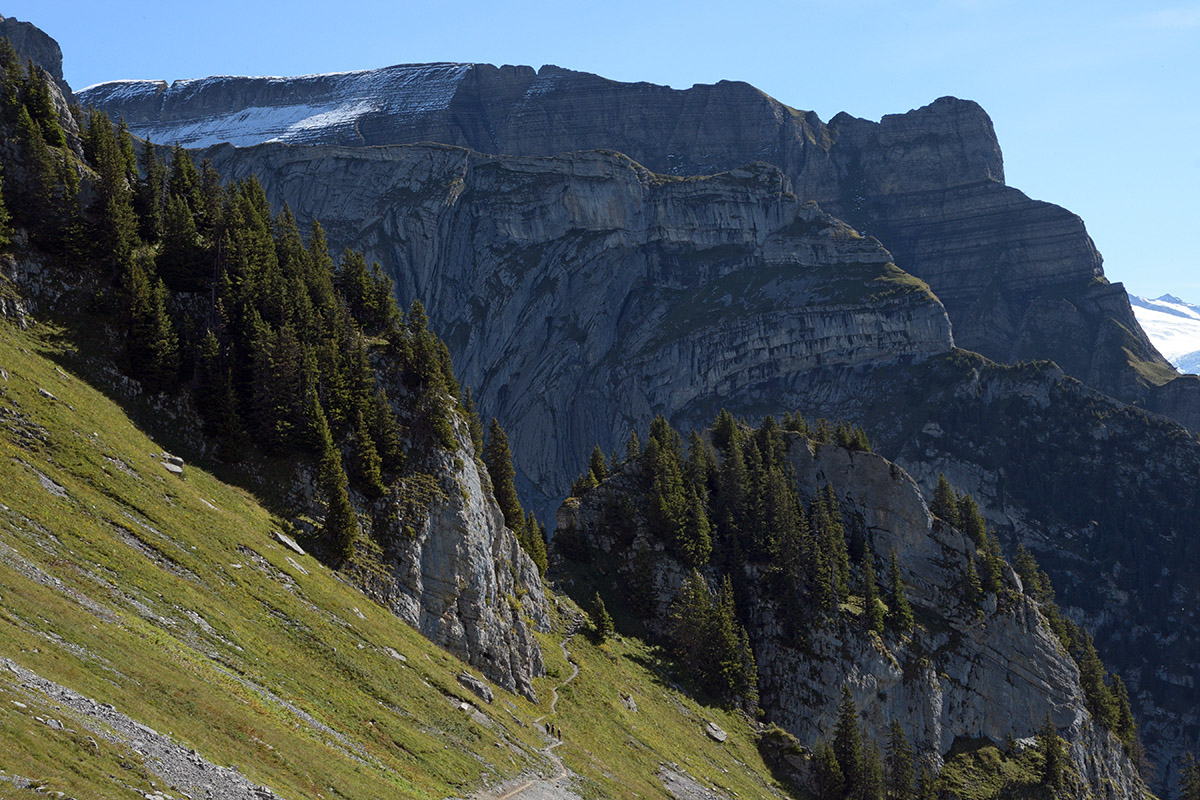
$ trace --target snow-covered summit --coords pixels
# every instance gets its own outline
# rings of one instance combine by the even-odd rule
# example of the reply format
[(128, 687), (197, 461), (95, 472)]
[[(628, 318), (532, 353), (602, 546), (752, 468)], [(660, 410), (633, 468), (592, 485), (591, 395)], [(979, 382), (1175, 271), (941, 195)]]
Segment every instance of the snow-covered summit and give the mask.
[(1131, 295), (1130, 299), (1136, 318), (1157, 349), (1173, 364), (1183, 372), (1192, 373), (1200, 372), (1200, 305), (1188, 303), (1171, 294), (1165, 294), (1155, 299), (1149, 299)]

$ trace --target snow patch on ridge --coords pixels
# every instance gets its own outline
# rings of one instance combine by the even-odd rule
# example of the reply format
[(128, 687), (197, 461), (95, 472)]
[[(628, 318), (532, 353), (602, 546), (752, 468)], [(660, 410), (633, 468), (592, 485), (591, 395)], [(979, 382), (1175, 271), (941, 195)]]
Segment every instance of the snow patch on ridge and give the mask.
[(1168, 293), (1154, 300), (1131, 295), (1130, 301), (1137, 320), (1158, 350), (1175, 366), (1183, 372), (1195, 373), (1200, 372), (1200, 305), (1190, 304)]
[[(356, 136), (353, 127), (364, 117), (378, 113), (398, 117), (422, 115), (446, 109), (471, 65), (450, 63), (393, 66), (383, 69), (291, 77), (246, 77), (220, 76), (176, 81), (169, 85), (162, 81), (117, 81), (99, 84), (77, 93), (84, 104), (117, 109), (121, 103), (158, 103), (157, 115), (128, 122), (132, 133), (158, 143), (197, 148), (227, 142), (239, 147), (274, 141), (300, 143), (324, 139), (331, 130), (341, 130), (342, 135)], [(201, 116), (172, 117), (188, 106), (205, 110)]]

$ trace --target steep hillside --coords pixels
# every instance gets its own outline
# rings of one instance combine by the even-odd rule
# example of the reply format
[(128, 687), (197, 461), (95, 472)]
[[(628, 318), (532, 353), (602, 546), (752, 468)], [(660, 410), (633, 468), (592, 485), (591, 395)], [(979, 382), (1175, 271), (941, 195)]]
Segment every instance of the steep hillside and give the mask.
[[(401, 65), (368, 72), (294, 78), (213, 78), (173, 82), (131, 81), (95, 86), (80, 94), (84, 102), (124, 116), (134, 132), (161, 142), (200, 146), (226, 140), (242, 147), (265, 141), (362, 146), (434, 141), (496, 154), (535, 156), (598, 148), (620, 151), (657, 173), (684, 176), (728, 171), (755, 160), (773, 163), (789, 177), (796, 193), (880, 239), (902, 269), (926, 281), (947, 306), (959, 344), (1002, 362), (1048, 358), (1088, 384), (1128, 402), (1146, 399), (1149, 389), (1173, 380), (1175, 373), (1140, 330), (1122, 286), (1103, 283), (1101, 261), (1079, 217), (1005, 186), (1001, 151), (988, 115), (975, 103), (944, 97), (925, 107), (872, 122), (840, 114), (828, 122), (778, 102), (745, 83), (727, 81), (680, 90), (644, 83), (621, 83), (556, 67), (496, 67), (478, 64)], [(1155, 408), (1193, 425), (1187, 404), (1200, 405), (1196, 387), (1181, 386)], [(397, 276), (403, 267), (382, 250), (372, 252)], [(338, 205), (314, 209), (324, 220), (339, 217)]]
[[(77, 376), (87, 359), (71, 345), (74, 330), (40, 326), (24, 333), (10, 320), (0, 320), (0, 659), (0, 794), (7, 796), (143, 797), (300, 798), (335, 797), (496, 797), (537, 777), (558, 775), (556, 756), (572, 770), (558, 785), (582, 796), (615, 795), (612, 773), (622, 774), (621, 785), (644, 795), (662, 791), (666, 774), (721, 788), (717, 797), (784, 797), (758, 753), (747, 721), (723, 711), (701, 707), (643, 666), (653, 658), (636, 641), (597, 648), (580, 635), (566, 642), (580, 674), (562, 689), (572, 670), (559, 647), (579, 616), (568, 604), (551, 604), (553, 630), (538, 637), (546, 657), (546, 676), (533, 679), (539, 704), (479, 679), (477, 672), (349, 585), (343, 577), (279, 536), (289, 524), (265, 508), (256, 496), (189, 463), (173, 473), (165, 449), (129, 419), (124, 408)], [(724, 746), (706, 739), (702, 730), (710, 719), (730, 734)], [(561, 726), (566, 742), (551, 750), (544, 723)], [(636, 698), (637, 711), (625, 710), (620, 697)]]

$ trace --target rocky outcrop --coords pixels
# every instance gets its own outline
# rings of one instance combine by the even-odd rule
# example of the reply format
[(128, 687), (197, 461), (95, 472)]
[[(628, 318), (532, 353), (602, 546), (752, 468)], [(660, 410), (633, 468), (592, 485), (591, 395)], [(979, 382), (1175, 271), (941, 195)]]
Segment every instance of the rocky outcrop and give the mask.
[(1193, 609), (1200, 607), (1200, 578), (1193, 566), (1200, 537), (1200, 440), (1175, 424), (1092, 391), (1051, 365), (1000, 366), (960, 353), (910, 369), (866, 377), (845, 372), (825, 376), (821, 413), (868, 420), (874, 447), (893, 456), (930, 493), (943, 472), (956, 488), (973, 495), (1011, 553), (1019, 542), (1029, 548), (1052, 579), (1061, 608), (1093, 633), (1100, 655), (1127, 683), (1144, 743), (1163, 787), (1175, 782), (1184, 752), (1196, 750), (1197, 694), (1191, 675), (1200, 670), (1200, 629)]
[(391, 266), (400, 297), (424, 299), (433, 327), (447, 340), (460, 378), (474, 389), (482, 411), (501, 420), (513, 441), (521, 491), (546, 518), (596, 442), (612, 448), (657, 412), (684, 427), (701, 424), (721, 402), (747, 413), (814, 368), (919, 360), (953, 346), (944, 309), (923, 283), (893, 267), (886, 249), (798, 198), (779, 169), (760, 163), (709, 178), (675, 179), (656, 175), (617, 153), (588, 152), (543, 159), (483, 156), (460, 148), (429, 146), (329, 150), (271, 145), (247, 151), (224, 146), (210, 152), (217, 169), (230, 178), (260, 175), (268, 195), (305, 221), (334, 206), (342, 211), (326, 225), (331, 243), (352, 244)]
[[(844, 619), (806, 627), (801, 642), (793, 635), (763, 566), (748, 565), (742, 587), (748, 627), (758, 667), (760, 699), (767, 719), (784, 727), (809, 747), (832, 736), (841, 686), (849, 687), (869, 736), (884, 743), (891, 720), (898, 720), (917, 751), (939, 759), (966, 742), (989, 741), (1002, 748), (1009, 737), (1028, 741), (1049, 715), (1067, 742), (1078, 772), (1098, 797), (1140, 798), (1145, 788), (1117, 739), (1097, 726), (1088, 713), (1076, 666), (1047, 625), (1035, 602), (1021, 593), (1018, 577), (1010, 571), (1003, 578), (1008, 591), (986, 597), (981, 610), (964, 603), (960, 582), (969, 558), (976, 558), (975, 545), (956, 530), (933, 520), (917, 485), (905, 471), (878, 455), (813, 444), (796, 434), (790, 435), (787, 457), (796, 484), (808, 496), (832, 485), (850, 527), (863, 534), (877, 560), (876, 572), (886, 575), (886, 554), (895, 553), (905, 587), (922, 623), (912, 636), (887, 633), (881, 638)], [(622, 521), (619, 532), (601, 522), (606, 507), (631, 491), (638, 478), (626, 472), (562, 506), (559, 528), (582, 532), (591, 546), (605, 552), (616, 569), (608, 574), (595, 558), (591, 568), (601, 572), (600, 586), (627, 586), (637, 582), (644, 565), (633, 553), (654, 552), (652, 578), (660, 621), (686, 572), (646, 530), (641, 511)]]
[[(138, 81), (98, 85), (81, 94), (87, 102), (124, 116), (137, 134), (197, 147), (225, 140), (244, 146), (270, 140), (356, 146), (436, 141), (496, 154), (543, 155), (594, 148), (616, 149), (656, 172), (675, 175), (712, 174), (755, 161), (773, 162), (791, 179), (795, 192), (880, 239), (903, 269), (925, 280), (946, 305), (959, 344), (1002, 362), (1053, 359), (1070, 374), (1127, 402), (1143, 399), (1150, 388), (1171, 380), (1175, 373), (1140, 330), (1120, 285), (1102, 286), (1101, 260), (1079, 217), (1055, 205), (1034, 201), (1004, 183), (1002, 155), (989, 117), (976, 103), (946, 97), (908, 113), (884, 116), (878, 123), (839, 114), (826, 124), (813, 114), (792, 109), (744, 83), (727, 81), (680, 90), (644, 83), (621, 83), (556, 67), (496, 67), (478, 64), (405, 65), (364, 72), (294, 78), (214, 78), (173, 82)], [(342, 214), (336, 205), (318, 211), (324, 221)]]
[(476, 458), (471, 443), (458, 422), (457, 450), (434, 453), (424, 480), (412, 477), (399, 481), (373, 509), (371, 536), (383, 549), (379, 562), (385, 574), (372, 570), (355, 575), (368, 593), (435, 643), (483, 671), (489, 679), (510, 690), (536, 699), (532, 679), (544, 673), (541, 651), (532, 631), (549, 631), (548, 612), (539, 571), (505, 524), (486, 475)]
[(61, 49), (57, 42), (43, 31), (31, 23), (0, 15), (0, 37), (8, 38), (23, 65), (29, 60), (49, 74), (64, 97), (68, 99), (73, 99), (72, 91), (63, 78)]

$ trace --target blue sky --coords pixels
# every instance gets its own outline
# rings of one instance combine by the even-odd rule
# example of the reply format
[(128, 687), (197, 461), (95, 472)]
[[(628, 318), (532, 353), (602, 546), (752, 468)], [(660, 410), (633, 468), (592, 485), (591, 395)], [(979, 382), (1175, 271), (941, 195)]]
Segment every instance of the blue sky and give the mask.
[(597, 73), (617, 80), (654, 82), (679, 88), (726, 79), (745, 80), (787, 104), (830, 118), (840, 110), (871, 119), (921, 106), (944, 94), (977, 100), (990, 113), (1004, 152), (1007, 182), (1035, 198), (1060, 204), (1081, 215), (1105, 259), (1106, 274), (1134, 293), (1153, 296), (1169, 291), (1200, 302), (1200, 255), (1194, 239), (1200, 223), (1200, 0), (1159, 3), (998, 0), (825, 0), (690, 2), (533, 0), (447, 3), (359, 0), (338, 4), (297, 0), (281, 4), (223, 0), (187, 4), (81, 0), (5, 0), (0, 13), (36, 23), (63, 45), (65, 78), (76, 88), (117, 78), (179, 79), (216, 74), (286, 75), (375, 67), (404, 62), (461, 61), (559, 66)]

